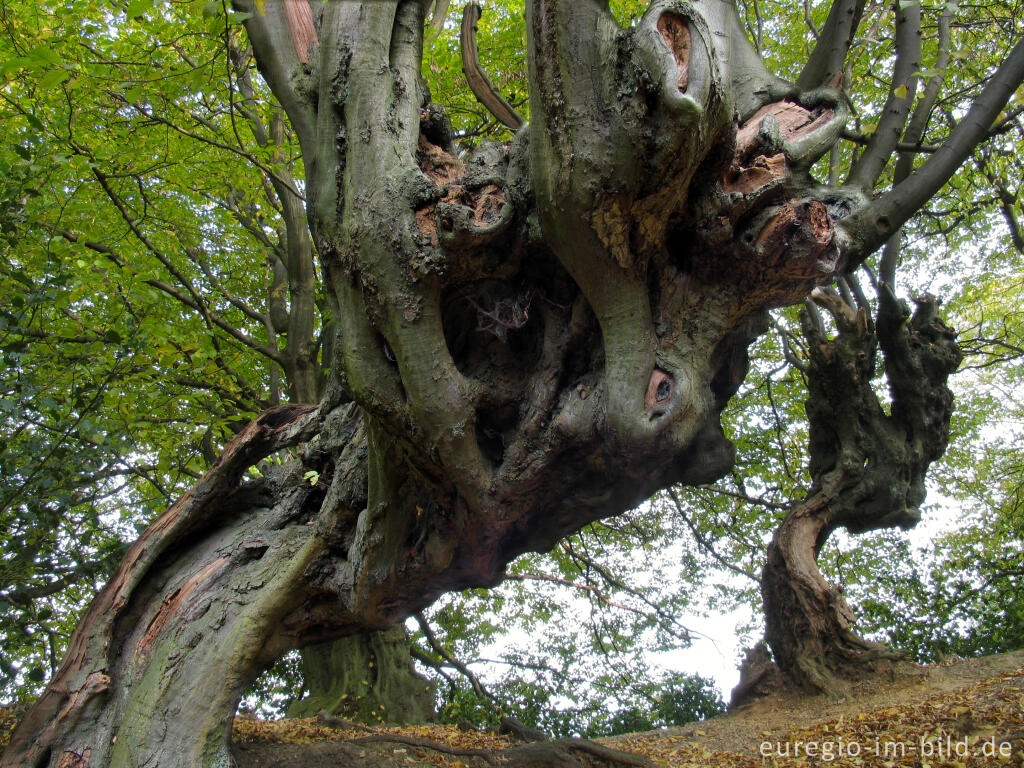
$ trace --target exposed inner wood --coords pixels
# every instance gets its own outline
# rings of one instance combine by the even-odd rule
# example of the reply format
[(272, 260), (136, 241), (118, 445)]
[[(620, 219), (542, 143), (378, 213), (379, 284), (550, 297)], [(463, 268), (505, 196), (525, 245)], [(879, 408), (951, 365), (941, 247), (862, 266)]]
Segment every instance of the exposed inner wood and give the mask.
[(477, 193), (473, 214), (471, 222), (474, 226), (483, 227), (491, 226), (499, 219), (505, 200), (501, 191), (495, 184), (488, 184)]
[(284, 0), (284, 12), (291, 33), (297, 56), (304, 63), (309, 61), (308, 48), (318, 43), (318, 38), (313, 22), (311, 5), (308, 0)]
[(417, 150), (417, 160), (420, 168), (436, 185), (441, 186), (448, 184), (461, 177), (464, 172), (464, 167), (457, 159), (440, 147), (430, 142), (426, 137), (420, 134)]
[(691, 51), (691, 34), (688, 26), (682, 18), (672, 13), (665, 13), (659, 18), (657, 26), (672, 53), (676, 61), (678, 72), (677, 86), (682, 93), (688, 89), (688, 74)]
[(779, 153), (769, 157), (759, 156), (747, 167), (736, 165), (731, 166), (724, 179), (724, 188), (727, 193), (736, 193), (744, 195), (748, 195), (762, 188), (769, 183), (783, 179), (787, 176), (788, 170), (784, 154)]
[(645, 408), (649, 410), (659, 403), (664, 403), (670, 399), (673, 385), (673, 379), (669, 374), (660, 369), (655, 369), (650, 380), (645, 399)]
[(835, 115), (834, 111), (826, 108), (809, 110), (794, 102), (788, 101), (781, 101), (764, 106), (742, 125), (737, 134), (737, 142), (736, 157), (742, 159), (749, 158), (752, 153), (756, 151), (761, 143), (759, 133), (765, 117), (773, 117), (778, 126), (780, 140), (786, 142), (810, 134), (831, 121)]
[(153, 645), (170, 619), (185, 602), (194, 591), (228, 563), (229, 557), (220, 557), (209, 564), (191, 577), (179, 588), (166, 597), (160, 609), (151, 622), (137, 648), (135, 653), (140, 654), (146, 653)]
[[(451, 184), (464, 175), (465, 168), (459, 160), (439, 146), (433, 143), (421, 133), (417, 149), (417, 162), (419, 167), (431, 180), (436, 186), (443, 187)], [(436, 248), (439, 244), (435, 220), (436, 203), (432, 203), (416, 210), (415, 215), (418, 230), (429, 238), (431, 245)], [(444, 199), (449, 202), (459, 196), (450, 190)]]

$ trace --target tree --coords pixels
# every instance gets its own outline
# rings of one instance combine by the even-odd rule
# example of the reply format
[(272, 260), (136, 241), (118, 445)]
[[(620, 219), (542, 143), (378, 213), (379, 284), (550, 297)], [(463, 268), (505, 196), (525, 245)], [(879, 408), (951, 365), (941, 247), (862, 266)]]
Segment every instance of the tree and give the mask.
[[(445, 118), (419, 85), (425, 3), (415, 0), (329, 3), (237, 2), (262, 73), (287, 114), (303, 155), (307, 215), (321, 264), (336, 353), (319, 404), (271, 407), (238, 434), (199, 482), (144, 532), (82, 620), (61, 668), (15, 735), (2, 764), (182, 765), (227, 763), (230, 715), (245, 684), (285, 649), (393, 624), (452, 588), (493, 585), (516, 554), (546, 548), (588, 521), (623, 511), (668, 483), (704, 483), (729, 470), (733, 455), (718, 418), (746, 374), (748, 345), (764, 331), (766, 309), (799, 302), (815, 287), (860, 264), (933, 195), (985, 137), (1024, 76), (1024, 43), (1014, 47), (943, 144), (911, 176), (877, 197), (870, 194), (900, 141), (913, 96), (920, 26), (917, 4), (896, 7), (898, 56), (883, 116), (843, 185), (821, 184), (808, 171), (839, 139), (847, 114), (846, 98), (834, 90), (860, 11), (856, 3), (836, 2), (795, 86), (771, 75), (748, 40), (733, 6), (695, 7), (677, 0), (657, 0), (631, 30), (623, 30), (598, 0), (527, 2), (530, 123), (508, 148), (483, 146), (464, 160), (455, 156)], [(248, 469), (270, 455), (258, 479)]]
[[(4, 620), (4, 648), (0, 663), (14, 686), (56, 672), (62, 645), (60, 627), (116, 565), (129, 541), (216, 458), (216, 450), (254, 414), (281, 401), (316, 403), (324, 378), (319, 357), (329, 360), (316, 296), (312, 246), (294, 176), (296, 162), (282, 116), (251, 76), (251, 54), (221, 16), (204, 13), (197, 32), (184, 41), (168, 33), (174, 22), (150, 23), (133, 35), (97, 34), (87, 9), (75, 8), (83, 17), (90, 44), (56, 29), (53, 14), (43, 14), (5, 40), (4, 72), (22, 71), (38, 83), (4, 105), (16, 161), (9, 174), (11, 211), (19, 216), (19, 258), (7, 264), (3, 343), (10, 376), (2, 405), (10, 417), (4, 428), (2, 512), (9, 532), (0, 583)], [(31, 9), (5, 5), (4, 20), (31, 14)], [(226, 251), (246, 267), (234, 270), (219, 262)], [(199, 82), (208, 91), (202, 100), (188, 98)], [(198, 183), (194, 168), (218, 169)], [(345, 640), (348, 646), (369, 641), (361, 634)], [(206, 411), (202, 425), (188, 410)], [(119, 516), (119, 526), (100, 521)]]
[[(810, 427), (810, 471), (813, 482), (806, 496), (793, 504), (771, 540), (761, 581), (767, 639), (777, 664), (788, 677), (810, 690), (836, 690), (839, 678), (857, 677), (878, 662), (898, 658), (889, 648), (863, 640), (853, 629), (854, 617), (840, 590), (827, 584), (816, 565), (818, 554), (830, 534), (841, 526), (853, 534), (893, 526), (908, 528), (920, 521), (926, 469), (946, 450), (953, 397), (945, 382), (963, 359), (953, 333), (938, 317), (935, 297), (920, 297), (914, 315), (892, 295), (890, 278), (880, 284), (877, 319), (872, 323), (861, 292), (861, 305), (821, 291), (815, 296), (829, 311), (839, 332), (833, 340), (825, 335), (820, 316), (804, 313), (804, 332), (809, 350), (807, 415)], [(884, 408), (873, 386), (879, 348), (883, 351), (890, 398), (889, 408)]]

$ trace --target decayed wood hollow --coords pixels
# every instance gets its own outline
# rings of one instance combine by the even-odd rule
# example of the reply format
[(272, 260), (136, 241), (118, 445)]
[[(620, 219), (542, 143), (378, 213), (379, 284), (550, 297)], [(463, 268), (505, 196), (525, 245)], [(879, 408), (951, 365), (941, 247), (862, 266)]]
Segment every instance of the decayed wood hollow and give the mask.
[(778, 139), (784, 142), (789, 142), (812, 133), (819, 128), (829, 123), (835, 115), (834, 110), (823, 108), (810, 110), (794, 102), (782, 101), (767, 105), (759, 110), (741, 126), (737, 134), (736, 157), (742, 160), (749, 158), (759, 147), (762, 142), (760, 131), (764, 118), (773, 117), (778, 127)]
[(779, 153), (770, 157), (759, 156), (747, 167), (732, 165), (725, 174), (724, 181), (724, 188), (727, 193), (736, 193), (744, 195), (748, 195), (762, 188), (772, 182), (785, 179), (788, 173), (788, 167), (786, 163), (784, 154)]
[(437, 186), (443, 186), (452, 182), (461, 177), (465, 171), (463, 165), (452, 155), (430, 141), (425, 136), (420, 134), (417, 150), (417, 160), (420, 168)]
[(795, 277), (812, 279), (831, 272), (837, 255), (834, 245), (834, 228), (826, 207), (820, 201), (811, 200), (797, 205), (787, 202), (765, 226), (757, 238), (755, 249), (764, 254), (776, 254), (778, 259), (775, 269)]
[(678, 73), (677, 86), (682, 93), (688, 89), (688, 75), (691, 50), (691, 34), (687, 23), (680, 17), (672, 13), (665, 13), (659, 18), (657, 26), (673, 55), (676, 61)]
[(659, 404), (663, 404), (670, 400), (673, 386), (673, 379), (668, 373), (660, 369), (655, 369), (651, 377), (645, 398), (645, 408), (649, 410)]
[(491, 226), (499, 219), (505, 200), (501, 191), (495, 184), (488, 184), (480, 190), (475, 202), (473, 216), (471, 221), (474, 226), (482, 227)]
[[(417, 161), (420, 168), (436, 186), (443, 187), (450, 185), (464, 174), (465, 168), (455, 157), (430, 141), (421, 133), (417, 149)], [(428, 237), (433, 247), (440, 247), (436, 228), (435, 217), (436, 203), (432, 203), (416, 210), (415, 214), (418, 230)]]

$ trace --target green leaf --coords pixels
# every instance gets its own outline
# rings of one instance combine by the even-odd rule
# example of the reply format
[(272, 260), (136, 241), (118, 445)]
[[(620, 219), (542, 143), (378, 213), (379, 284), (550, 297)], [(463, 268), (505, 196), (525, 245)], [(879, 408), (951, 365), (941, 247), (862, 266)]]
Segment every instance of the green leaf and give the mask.
[(70, 73), (62, 69), (51, 69), (38, 79), (38, 84), (41, 89), (46, 90), (50, 90), (67, 81), (70, 77)]
[(62, 59), (60, 55), (48, 45), (42, 45), (36, 47), (29, 51), (27, 55), (28, 59), (33, 65), (40, 66), (44, 66), (48, 65), (55, 66), (62, 64)]
[(126, 10), (126, 15), (130, 18), (136, 19), (143, 16), (148, 11), (152, 9), (153, 5), (153, 0), (132, 0), (129, 4)]

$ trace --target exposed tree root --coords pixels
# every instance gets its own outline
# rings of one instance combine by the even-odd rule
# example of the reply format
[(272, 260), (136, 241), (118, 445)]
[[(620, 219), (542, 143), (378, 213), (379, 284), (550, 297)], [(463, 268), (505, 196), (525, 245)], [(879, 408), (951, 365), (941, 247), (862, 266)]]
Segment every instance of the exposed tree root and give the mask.
[(651, 761), (644, 756), (612, 749), (588, 740), (575, 738), (548, 740), (545, 734), (522, 724), (512, 718), (503, 718), (503, 732), (509, 732), (520, 738), (531, 739), (530, 743), (498, 751), (454, 747), (424, 738), (375, 730), (359, 724), (321, 712), (316, 720), (325, 727), (365, 732), (369, 735), (348, 740), (348, 744), (359, 745), (377, 742), (395, 743), (460, 757), (479, 758), (487, 763), (526, 768), (573, 768), (577, 766), (651, 766)]

